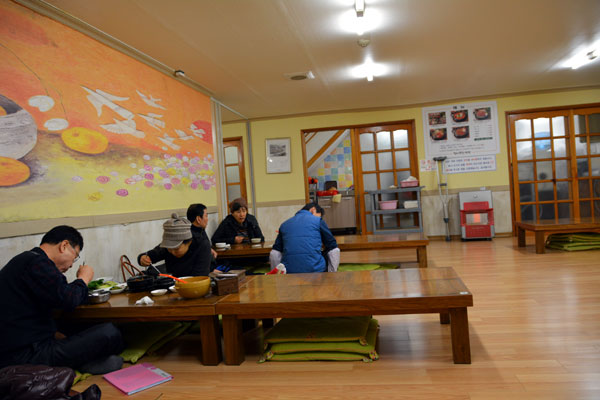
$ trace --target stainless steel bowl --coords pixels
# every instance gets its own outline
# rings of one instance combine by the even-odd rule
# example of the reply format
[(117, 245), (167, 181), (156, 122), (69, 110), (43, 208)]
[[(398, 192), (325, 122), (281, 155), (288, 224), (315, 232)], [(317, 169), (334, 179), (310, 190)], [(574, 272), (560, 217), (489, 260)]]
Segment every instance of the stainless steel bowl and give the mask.
[(109, 299), (111, 295), (109, 291), (107, 290), (97, 290), (92, 292), (88, 295), (88, 299), (90, 304), (96, 304), (103, 303), (109, 300)]

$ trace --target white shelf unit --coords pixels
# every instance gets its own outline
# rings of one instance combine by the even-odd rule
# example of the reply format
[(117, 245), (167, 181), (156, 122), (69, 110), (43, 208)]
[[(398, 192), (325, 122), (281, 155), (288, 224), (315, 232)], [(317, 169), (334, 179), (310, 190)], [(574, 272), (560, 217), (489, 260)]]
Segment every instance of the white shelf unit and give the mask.
[[(421, 200), (421, 191), (423, 186), (392, 189), (386, 189), (366, 191), (364, 196), (371, 196), (371, 204), (373, 209), (369, 210), (374, 234), (423, 232)], [(379, 223), (379, 216), (384, 215), (396, 215), (399, 214), (416, 214), (418, 219), (418, 226), (414, 226), (403, 228), (402, 227), (388, 228), (381, 227)], [(385, 197), (395, 197), (398, 202), (398, 208), (390, 210), (382, 210), (378, 209), (380, 195), (389, 195)], [(404, 208), (404, 201), (416, 200), (418, 207), (414, 208)], [(416, 193), (416, 199), (407, 199), (401, 198), (400, 194), (412, 192)]]

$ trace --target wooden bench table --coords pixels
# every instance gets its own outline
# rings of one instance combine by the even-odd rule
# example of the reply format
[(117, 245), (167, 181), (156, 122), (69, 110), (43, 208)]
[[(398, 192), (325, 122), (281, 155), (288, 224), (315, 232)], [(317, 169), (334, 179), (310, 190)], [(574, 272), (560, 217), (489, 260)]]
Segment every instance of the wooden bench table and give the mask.
[(535, 235), (535, 247), (537, 255), (545, 252), (545, 235), (553, 233), (596, 232), (600, 231), (600, 218), (565, 218), (563, 219), (554, 219), (534, 221), (520, 221), (516, 222), (518, 242), (518, 247), (526, 247), (526, 231), (532, 231)]
[[(429, 243), (427, 236), (422, 233), (410, 233), (408, 234), (357, 235), (347, 235), (335, 236), (340, 251), (384, 250), (395, 249), (415, 249), (417, 254), (417, 261), (420, 268), (427, 268), (427, 253), (426, 248)], [(260, 258), (268, 257), (274, 243), (270, 241), (259, 244), (233, 244), (230, 249), (224, 250), (217, 249), (218, 255), (217, 260), (226, 259), (251, 258), (253, 257)]]
[(434, 313), (439, 313), (442, 324), (450, 322), (453, 359), (455, 363), (471, 363), (467, 308), (473, 305), (472, 295), (452, 268), (412, 268), (407, 269), (297, 274), (254, 276), (238, 293), (225, 296), (216, 305), (216, 312), (223, 315), (224, 360), (226, 364), (239, 365), (245, 360), (241, 328), (241, 319), (319, 317)]
[[(215, 305), (222, 297), (212, 296), (196, 299), (185, 299), (174, 293), (161, 296), (151, 296), (149, 292), (141, 292), (137, 293), (124, 293), (112, 295), (106, 303), (79, 306), (73, 311), (68, 313), (64, 312), (60, 314), (60, 318), (78, 321), (107, 321), (114, 322), (137, 321), (167, 321), (198, 320), (200, 324), (202, 353), (201, 361), (205, 365), (218, 365), (222, 359), (221, 348), (221, 341), (218, 323), (218, 318), (215, 312)], [(145, 296), (150, 296), (154, 301), (154, 305), (135, 305), (136, 301)]]

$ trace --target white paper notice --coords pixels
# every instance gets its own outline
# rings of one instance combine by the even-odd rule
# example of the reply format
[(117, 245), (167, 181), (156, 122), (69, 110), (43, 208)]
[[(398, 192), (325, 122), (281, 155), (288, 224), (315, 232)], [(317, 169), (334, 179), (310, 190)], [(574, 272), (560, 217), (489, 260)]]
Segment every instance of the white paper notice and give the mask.
[(470, 103), (445, 106), (423, 108), (423, 116), (425, 151), (427, 160), (442, 156), (453, 158), (495, 154), (499, 153), (497, 106), (496, 101), (490, 102)]
[(461, 158), (449, 158), (444, 161), (444, 173), (450, 174), (475, 172), (496, 170), (496, 155), (485, 155), (481, 156)]

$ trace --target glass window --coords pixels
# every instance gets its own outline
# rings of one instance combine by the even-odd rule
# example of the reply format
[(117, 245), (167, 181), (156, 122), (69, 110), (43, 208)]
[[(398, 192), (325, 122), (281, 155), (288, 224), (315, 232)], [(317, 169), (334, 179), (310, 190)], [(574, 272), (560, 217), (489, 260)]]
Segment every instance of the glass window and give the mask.
[(228, 164), (236, 164), (239, 162), (238, 155), (238, 148), (235, 146), (229, 146), (224, 148), (225, 158), (225, 163)]
[(591, 202), (589, 201), (580, 201), (580, 216), (583, 217), (591, 217)]
[(582, 198), (590, 198), (590, 180), (586, 179), (581, 179), (578, 181), (579, 189), (579, 197)]
[(380, 150), (386, 150), (391, 149), (390, 131), (381, 131), (377, 133), (377, 149)]
[(240, 185), (232, 185), (227, 188), (228, 199), (235, 199), (241, 197)]
[(537, 140), (533, 143), (535, 143), (535, 155), (537, 159), (551, 158), (552, 157), (551, 152), (550, 145), (551, 147), (551, 141), (549, 140)]
[(516, 139), (527, 139), (532, 137), (531, 132), (531, 120), (527, 119), (523, 119), (515, 121)]
[(375, 159), (375, 154), (362, 154), (361, 157), (362, 163), (362, 167), (363, 171), (374, 171), (376, 170)]
[(538, 201), (548, 201), (555, 200), (554, 191), (554, 186), (552, 182), (544, 182), (542, 183), (537, 183), (538, 195)]
[(524, 184), (519, 184), (520, 200), (522, 202), (530, 202), (535, 201), (534, 187), (534, 183), (528, 183)]
[(572, 215), (571, 210), (571, 203), (558, 203), (558, 217), (561, 218), (568, 218)]
[(409, 152), (410, 151), (407, 150), (403, 151), (396, 151), (395, 154), (396, 169), (410, 168), (410, 161)]
[(561, 136), (565, 136), (565, 126), (566, 120), (564, 116), (559, 116), (557, 117), (553, 117), (552, 120), (552, 124), (553, 136), (556, 137)]
[(588, 117), (589, 129), (590, 133), (600, 133), (600, 113), (589, 114)]
[(398, 184), (402, 181), (406, 179), (411, 175), (410, 172), (411, 171), (399, 171), (395, 174), (397, 175), (397, 180)]
[(521, 220), (533, 220), (533, 221), (537, 220), (535, 210), (535, 205), (531, 204), (527, 205), (522, 205), (520, 206), (521, 214)]
[(577, 176), (580, 177), (585, 177), (589, 176), (588, 159), (586, 158), (581, 158), (577, 159)]
[(518, 169), (519, 181), (527, 181), (534, 180), (533, 163), (519, 163), (518, 165)]
[(549, 137), (550, 135), (550, 122), (549, 118), (537, 118), (533, 120), (534, 126), (534, 137), (537, 138)]
[(555, 166), (556, 178), (559, 179), (566, 179), (570, 177), (569, 162), (568, 160), (556, 160), (555, 162)]
[(517, 153), (517, 160), (531, 160), (532, 158), (532, 142), (530, 141), (524, 141), (522, 142), (518, 142), (516, 143)]
[(394, 144), (394, 148), (408, 148), (408, 131), (406, 130), (396, 130), (393, 132)]
[(552, 169), (552, 161), (545, 161), (541, 162), (537, 162), (536, 164), (537, 174), (537, 179), (540, 180), (548, 180), (553, 178)]
[(392, 153), (390, 152), (384, 152), (380, 153), (376, 153), (378, 154), (378, 161), (379, 165), (378, 166), (380, 170), (392, 170), (393, 168), (392, 157)]
[(361, 151), (373, 151), (374, 149), (373, 134), (371, 133), (362, 133), (359, 138)]
[(585, 136), (580, 136), (575, 138), (576, 150), (576, 154), (577, 156), (582, 155), (587, 155), (587, 137)]
[(553, 141), (555, 158), (556, 157), (566, 157), (567, 155), (566, 139), (554, 139)]
[(582, 134), (587, 133), (586, 128), (585, 120), (585, 116), (583, 115), (576, 115), (575, 114), (574, 119), (575, 134)]
[(370, 174), (363, 174), (363, 181), (364, 189), (367, 191), (372, 190), (376, 190), (378, 189), (377, 180), (376, 174), (372, 173)]
[(571, 193), (570, 184), (569, 182), (564, 181), (562, 182), (558, 182), (556, 183), (557, 195), (557, 199), (562, 200), (570, 199), (571, 198), (570, 193)]
[[(235, 166), (230, 166), (226, 167), (227, 183), (235, 183), (240, 182), (239, 168), (236, 164)], [(235, 196), (234, 198), (231, 199), (235, 199)]]
[(539, 205), (540, 213), (540, 220), (549, 219), (554, 219), (555, 217), (555, 211), (554, 204), (541, 204)]
[(600, 176), (600, 157), (593, 157), (592, 156), (591, 161), (592, 176)]
[(395, 185), (394, 178), (394, 174), (395, 173), (391, 172), (380, 173), (380, 189), (386, 189), (390, 186)]

